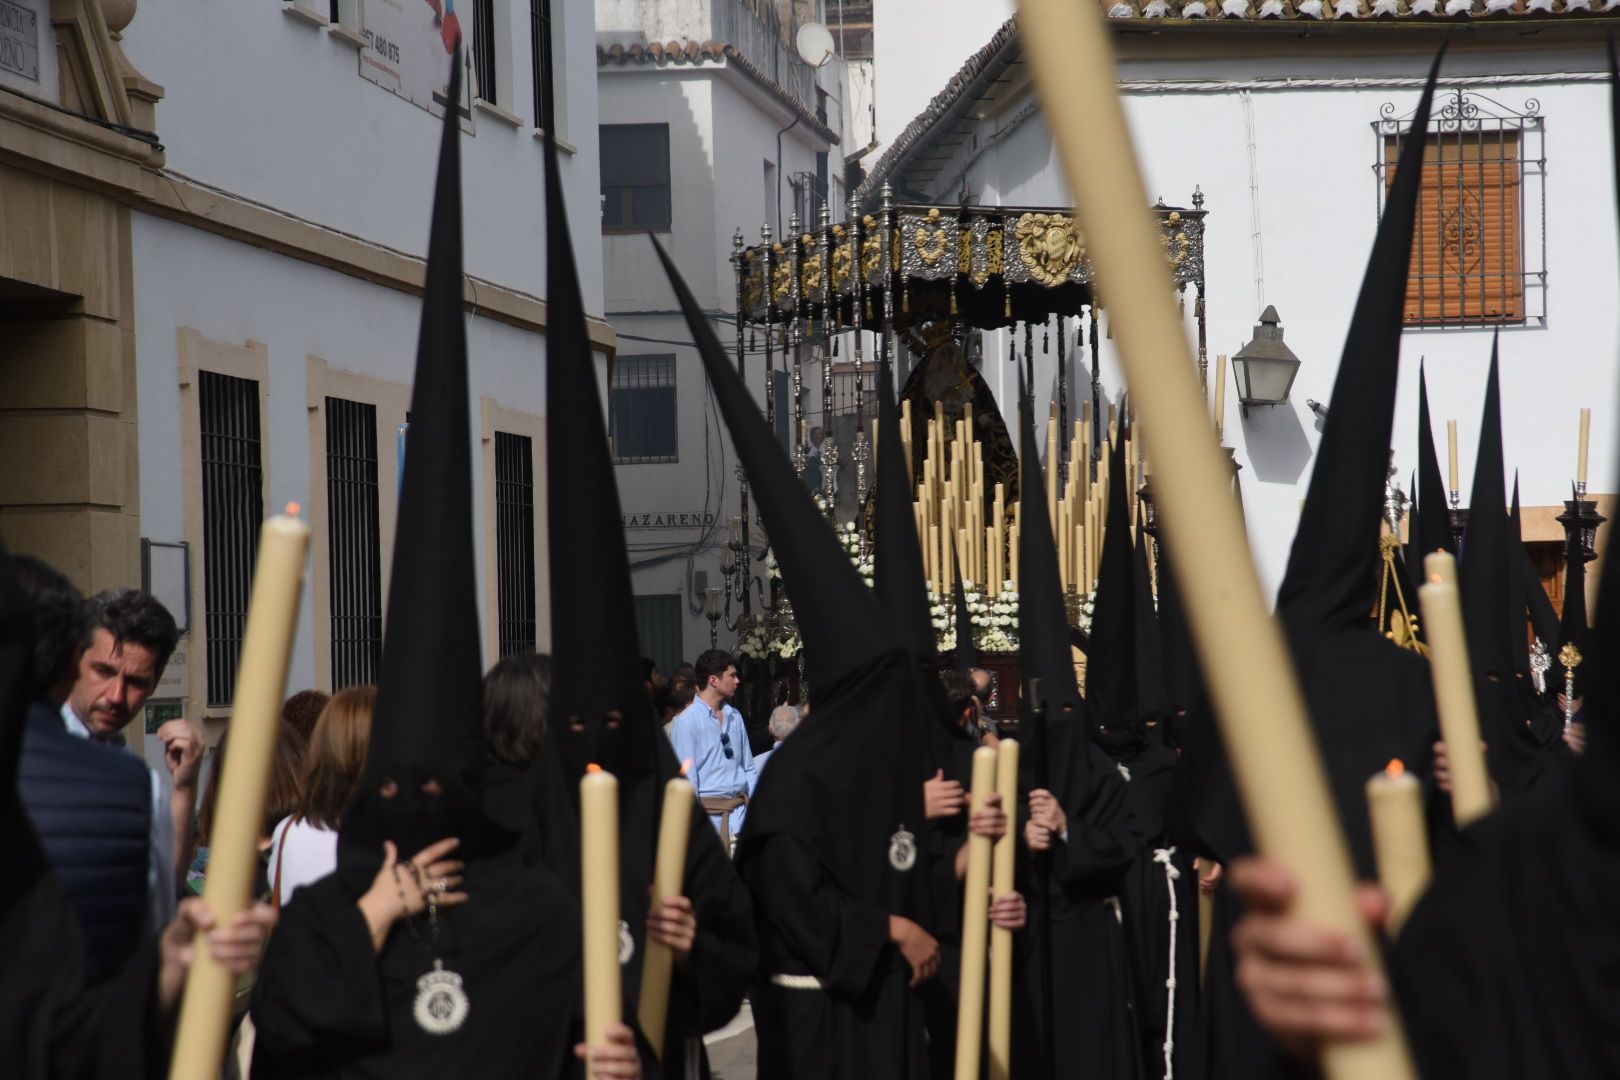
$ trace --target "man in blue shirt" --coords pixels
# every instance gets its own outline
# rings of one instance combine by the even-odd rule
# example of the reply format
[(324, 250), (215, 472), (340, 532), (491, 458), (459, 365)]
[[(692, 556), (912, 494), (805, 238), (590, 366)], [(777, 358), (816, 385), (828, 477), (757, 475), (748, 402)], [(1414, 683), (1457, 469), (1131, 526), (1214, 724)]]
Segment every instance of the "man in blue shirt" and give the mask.
[(735, 658), (726, 652), (712, 649), (698, 656), (695, 666), (699, 691), (692, 703), (673, 720), (669, 733), (676, 757), (686, 765), (687, 773), (729, 853), (735, 833), (741, 829), (756, 771), (743, 718), (729, 703), (740, 685)]

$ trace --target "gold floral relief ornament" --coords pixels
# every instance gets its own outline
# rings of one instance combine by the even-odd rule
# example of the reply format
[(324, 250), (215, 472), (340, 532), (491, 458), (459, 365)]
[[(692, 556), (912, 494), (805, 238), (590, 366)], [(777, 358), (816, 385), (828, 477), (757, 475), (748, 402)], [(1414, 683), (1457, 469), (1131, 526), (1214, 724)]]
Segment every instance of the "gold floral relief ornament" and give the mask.
[(938, 208), (931, 208), (928, 212), (925, 225), (917, 227), (914, 234), (915, 250), (924, 263), (929, 266), (935, 265), (945, 252), (949, 239), (948, 231), (940, 225), (941, 213)]
[(821, 262), (819, 258), (808, 258), (802, 264), (801, 287), (801, 296), (807, 300), (819, 292), (822, 284), (822, 273)]
[(1080, 264), (1085, 248), (1072, 217), (1060, 214), (1026, 213), (1017, 222), (1017, 237), (1020, 253), (1033, 278), (1044, 286), (1055, 287), (1064, 283)]
[(849, 282), (853, 271), (853, 242), (845, 242), (834, 248), (831, 254), (831, 275), (832, 287), (835, 291), (842, 289), (845, 284)]
[(743, 303), (745, 309), (752, 310), (761, 302), (764, 285), (762, 268), (754, 253), (750, 252), (746, 257), (743, 285)]
[[(790, 297), (792, 285), (792, 265), (784, 259), (777, 262), (772, 273), (772, 295), (774, 300), (779, 303), (786, 302)], [(781, 254), (780, 249), (777, 254)]]
[(1160, 237), (1160, 241), (1172, 270), (1176, 272), (1191, 254), (1192, 241), (1182, 226), (1182, 215), (1177, 211), (1173, 211), (1161, 221), (1163, 231)]

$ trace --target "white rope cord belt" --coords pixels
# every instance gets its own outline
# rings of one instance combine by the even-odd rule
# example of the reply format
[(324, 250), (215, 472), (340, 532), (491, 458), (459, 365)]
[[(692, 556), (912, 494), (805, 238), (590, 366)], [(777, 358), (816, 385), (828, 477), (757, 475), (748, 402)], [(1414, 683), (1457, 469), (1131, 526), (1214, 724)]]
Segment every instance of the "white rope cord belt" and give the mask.
[(1164, 866), (1169, 900), (1169, 948), (1166, 985), (1167, 993), (1167, 1015), (1165, 1037), (1162, 1047), (1164, 1055), (1164, 1080), (1173, 1080), (1173, 1057), (1174, 1041), (1173, 1037), (1177, 983), (1176, 974), (1177, 932), (1179, 919), (1178, 902), (1175, 885), (1180, 876), (1180, 871), (1174, 866), (1172, 859), (1177, 849), (1173, 847), (1155, 849), (1153, 859)]
[(769, 977), (769, 982), (773, 985), (790, 989), (823, 989), (824, 985), (820, 979), (811, 975), (774, 974)]

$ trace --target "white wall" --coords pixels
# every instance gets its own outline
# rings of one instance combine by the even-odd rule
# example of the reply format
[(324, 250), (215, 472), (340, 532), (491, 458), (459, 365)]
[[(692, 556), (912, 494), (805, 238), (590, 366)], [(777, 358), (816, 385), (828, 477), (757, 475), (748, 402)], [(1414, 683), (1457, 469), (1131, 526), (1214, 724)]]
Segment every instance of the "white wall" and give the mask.
[[(441, 122), (423, 109), (359, 76), (358, 49), (331, 31), (284, 14), (282, 3), (263, 3), (143, 4), (124, 36), (124, 50), (138, 70), (164, 87), (167, 95), (157, 106), (157, 126), (171, 170), (289, 213), (411, 254), (424, 255)], [(535, 295), (544, 294), (542, 151), (535, 134), (527, 0), (498, 0), (500, 23), (510, 29), (496, 62), (508, 91), (499, 103), (520, 117), (524, 126), (514, 127), (484, 111), (474, 111), (476, 135), (462, 141), (467, 273)], [(562, 137), (578, 147), (562, 163), (586, 307), (600, 312), (595, 114), (594, 30), (591, 5), (585, 0), (555, 0), (553, 54), (560, 73), (555, 92)], [(470, 8), (463, 29), (472, 33)]]
[[(268, 424), (263, 436), (267, 507), (311, 503), (312, 470), (308, 400), (307, 356), (321, 356), (332, 368), (409, 385), (412, 375), (421, 307), (417, 298), (138, 212), (132, 216), (138, 396), (141, 536), (169, 542), (185, 538), (181, 405), (177, 333), (191, 327), (208, 339), (238, 345), (250, 340), (268, 346), (268, 384), (262, 387)], [(518, 411), (544, 413), (544, 337), (473, 315), (467, 320), (474, 463), (473, 506), (484, 505), (480, 397), (487, 395)], [(306, 584), (288, 686), (315, 685), (315, 648), (312, 585)], [(485, 549), (482, 513), (474, 518), (481, 621), (488, 625)], [(193, 626), (201, 626), (201, 612), (193, 611)]]
[[(735, 312), (735, 279), (730, 263), (733, 233), (741, 228), (746, 244), (757, 244), (766, 209), (764, 162), (777, 156), (777, 132), (791, 123), (791, 114), (739, 74), (713, 67), (608, 66), (602, 69), (599, 92), (601, 123), (667, 123), (670, 128), (672, 226), (658, 234), (706, 311)], [(705, 376), (670, 289), (644, 232), (603, 235), (607, 315), (620, 336), (620, 357), (671, 352), (677, 356), (678, 462), (617, 466), (620, 501), (625, 514), (665, 511), (714, 513), (718, 524), (709, 536), (697, 528), (627, 530), (636, 594), (684, 594), (684, 655), (689, 659), (708, 646), (709, 623), (692, 610), (690, 571), (707, 570), (711, 585), (719, 586), (719, 545), (738, 506), (734, 453), (712, 400)], [(782, 134), (779, 175), (784, 225), (793, 204), (789, 176), (815, 169), (815, 152), (829, 149), (802, 123)], [(763, 401), (762, 360), (749, 358), (750, 388)], [(728, 352), (735, 342), (734, 323), (729, 317), (713, 324)], [(721, 646), (734, 644), (734, 636), (721, 628)], [(835, 147), (830, 174), (839, 179), (838, 159)], [(841, 184), (832, 192), (834, 201), (843, 197)]]
[(873, 6), (874, 30), (874, 94), (876, 106), (876, 138), (886, 148), (925, 107), (973, 52), (983, 47), (1015, 10), (1014, 0), (878, 0)]
[[(1253, 547), (1268, 589), (1280, 581), (1320, 432), (1306, 399), (1327, 403), (1376, 223), (1375, 139), (1370, 126), (1386, 101), (1403, 117), (1416, 106), (1418, 88), (1255, 91), (1252, 96), (1266, 301), (1279, 308), (1289, 346), (1303, 360), (1289, 404), (1239, 417), (1235, 392), (1229, 392), (1225, 442), (1237, 448)], [(1602, 71), (1601, 53), (1452, 53), (1445, 75), (1480, 77), (1470, 87), (1518, 110), (1533, 96), (1546, 122), (1547, 319), (1502, 330), (1502, 391), (1507, 465), (1520, 470), (1524, 505), (1554, 505), (1567, 498), (1574, 470), (1577, 408), (1593, 406), (1591, 491), (1610, 492), (1620, 486), (1615, 464), (1617, 383), (1615, 296), (1620, 289), (1607, 89), (1601, 81), (1492, 87), (1490, 73), (1509, 71)], [(1244, 103), (1238, 92), (1132, 92), (1125, 101), (1151, 197), (1186, 206), (1195, 184), (1206, 194), (1209, 360), (1250, 340), (1257, 312)], [(1416, 463), (1417, 361), (1425, 356), (1436, 433), (1448, 418), (1459, 419), (1463, 499), (1467, 499), (1491, 342), (1489, 329), (1407, 330), (1393, 444), (1402, 485)], [(985, 205), (1065, 205), (1070, 201), (1043, 122), (1037, 115), (973, 163), (967, 175)], [(1423, 76), (1428, 56), (1131, 64), (1121, 73), (1127, 80), (1278, 77)], [(993, 335), (985, 346), (987, 373), (1009, 417), (1014, 398), (1004, 336)], [(1111, 395), (1124, 381), (1110, 344), (1104, 343), (1103, 386)], [(1533, 200), (1525, 206), (1526, 236), (1533, 236), (1541, 207)], [(958, 185), (948, 168), (939, 184), (953, 193)], [(1052, 375), (1035, 380), (1043, 395)]]

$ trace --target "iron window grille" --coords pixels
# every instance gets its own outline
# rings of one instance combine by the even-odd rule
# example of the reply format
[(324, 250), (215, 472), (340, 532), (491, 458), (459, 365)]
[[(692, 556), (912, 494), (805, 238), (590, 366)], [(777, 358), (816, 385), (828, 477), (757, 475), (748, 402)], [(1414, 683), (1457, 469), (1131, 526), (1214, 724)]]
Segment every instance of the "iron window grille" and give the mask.
[(495, 18), (494, 0), (473, 0), (474, 24), (472, 56), (476, 81), (476, 96), (492, 105), (497, 105)]
[[(1546, 318), (1546, 176), (1545, 123), (1538, 100), (1531, 98), (1517, 111), (1477, 92), (1460, 88), (1447, 92), (1422, 135), (1426, 139), (1422, 184), (1405, 311), (1406, 325), (1430, 327), (1521, 324)], [(1397, 116), (1394, 105), (1386, 102), (1372, 126), (1377, 142), (1378, 209), (1381, 217), (1402, 142), (1411, 135), (1411, 114)]]
[(599, 126), (604, 229), (668, 228), (672, 222), (668, 124), (624, 124)]
[(534, 518), (535, 498), (532, 438), (498, 431), (495, 435), (495, 485), (497, 536), (498, 650), (501, 657), (530, 653), (536, 650), (535, 522)]
[(263, 511), (263, 476), (258, 381), (201, 371), (198, 380), (202, 481), (206, 654), (206, 697), (209, 706), (229, 706), (234, 699), (238, 663), (243, 639)]
[(330, 600), (331, 682), (333, 689), (375, 683), (382, 642), (382, 622), (379, 505), (379, 468), (376, 406), (328, 396), (325, 400)]
[(610, 388), (610, 431), (615, 461), (622, 464), (671, 463), (678, 461), (678, 418), (675, 356), (671, 354), (620, 356), (615, 363)]
[(553, 36), (554, 29), (551, 0), (530, 0), (531, 28), (531, 49), (534, 85), (535, 126), (554, 135), (560, 135), (555, 126), (555, 102)]
[(670, 672), (683, 661), (682, 596), (677, 593), (638, 596), (634, 597), (635, 613), (639, 642), (643, 655), (652, 658), (661, 672)]

